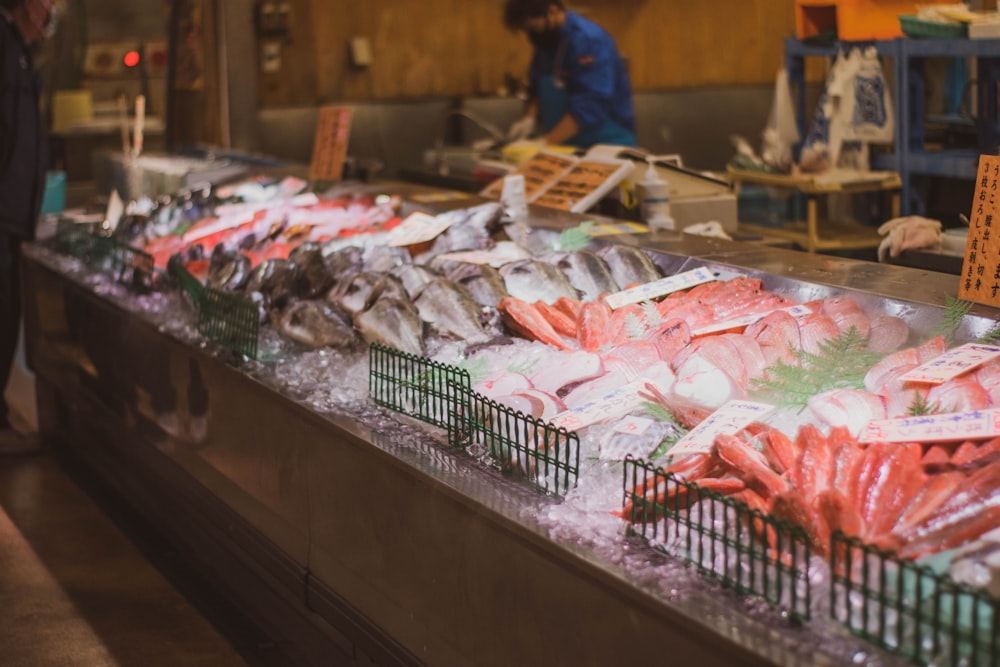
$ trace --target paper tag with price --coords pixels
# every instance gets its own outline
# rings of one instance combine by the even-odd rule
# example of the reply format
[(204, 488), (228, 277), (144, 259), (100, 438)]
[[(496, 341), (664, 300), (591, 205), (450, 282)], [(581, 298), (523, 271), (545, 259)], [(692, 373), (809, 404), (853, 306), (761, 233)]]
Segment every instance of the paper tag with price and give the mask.
[(669, 451), (670, 456), (675, 459), (697, 453), (709, 453), (716, 436), (723, 434), (733, 434), (737, 433), (753, 422), (762, 418), (776, 408), (767, 404), (742, 400), (732, 400), (723, 405), (684, 436)]
[(612, 294), (605, 298), (606, 303), (614, 310), (632, 304), (644, 302), (704, 283), (716, 280), (715, 275), (708, 269), (704, 267), (671, 276)]
[(862, 431), (858, 441), (865, 443), (880, 442), (900, 443), (917, 442), (943, 442), (990, 438), (1000, 435), (1000, 410), (992, 409), (962, 413), (955, 413), (928, 415), (873, 421)]
[(917, 382), (935, 384), (941, 384), (1000, 356), (1000, 347), (992, 345), (969, 343), (945, 352), (936, 358), (910, 371), (902, 376), (901, 380), (905, 382)]

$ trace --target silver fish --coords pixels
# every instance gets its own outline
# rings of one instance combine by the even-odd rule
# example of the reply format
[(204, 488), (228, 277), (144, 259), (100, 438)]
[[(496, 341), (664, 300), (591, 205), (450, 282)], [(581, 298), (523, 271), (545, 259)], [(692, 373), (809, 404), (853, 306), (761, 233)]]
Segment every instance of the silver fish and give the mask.
[(455, 338), (473, 343), (483, 342), (489, 338), (484, 330), (480, 321), (481, 314), (479, 308), (467, 290), (451, 281), (441, 278), (428, 284), (416, 300), (415, 305), (422, 320), (428, 323), (438, 332), (447, 338)]
[(615, 281), (622, 290), (636, 284), (643, 284), (657, 280), (663, 277), (661, 272), (646, 253), (640, 249), (633, 246), (614, 244), (600, 249), (597, 253), (607, 264)]
[(459, 265), (449, 272), (449, 278), (468, 290), (474, 301), (481, 306), (495, 307), (503, 297), (508, 296), (508, 292), (503, 279), (496, 269), (488, 265), (482, 265), (467, 263), (455, 263)]
[(296, 292), (298, 296), (308, 299), (316, 298), (330, 290), (335, 282), (335, 277), (330, 271), (320, 248), (318, 244), (302, 244), (308, 248), (299, 247), (289, 255), (289, 260), (296, 266)]
[(226, 252), (217, 252), (212, 255), (206, 279), (206, 286), (215, 289), (220, 289), (230, 291), (236, 291), (243, 287), (249, 279), (252, 271), (252, 264), (249, 258), (240, 253)]
[(329, 304), (317, 301), (308, 300), (294, 302), (275, 318), (274, 326), (282, 336), (315, 349), (325, 347), (348, 348), (355, 344), (356, 336), (353, 328), (340, 317)]
[(269, 309), (283, 307), (294, 293), (296, 275), (294, 265), (286, 259), (271, 259), (263, 262), (253, 271), (243, 290), (245, 294), (253, 298), (253, 293), (259, 293), (263, 298), (263, 305)]
[(412, 263), (412, 259), (408, 251), (404, 248), (380, 245), (369, 247), (364, 255), (363, 268), (367, 271), (382, 272), (386, 272), (399, 265)]
[(505, 286), (510, 296), (532, 303), (539, 300), (551, 304), (561, 297), (579, 299), (579, 293), (569, 282), (562, 272), (552, 265), (537, 260), (524, 260), (506, 264), (499, 269), (500, 274), (504, 280)]
[(386, 274), (369, 271), (362, 271), (354, 274), (350, 277), (336, 285), (327, 295), (326, 299), (351, 315), (367, 309), (375, 302), (384, 287)]
[(441, 278), (440, 272), (426, 266), (418, 264), (405, 264), (394, 268), (389, 271), (390, 275), (400, 280), (407, 293), (411, 299), (417, 298), (426, 285), (436, 279)]
[(385, 298), (377, 301), (367, 310), (354, 314), (353, 324), (367, 343), (378, 343), (416, 355), (424, 356), (425, 348), (423, 331), (424, 324), (414, 306), (408, 301), (395, 298)]
[(614, 293), (619, 291), (619, 287), (613, 276), (607, 263), (593, 252), (585, 250), (555, 254), (542, 258), (557, 267), (566, 277), (572, 286), (580, 291), (582, 300), (587, 302), (595, 300), (605, 293)]

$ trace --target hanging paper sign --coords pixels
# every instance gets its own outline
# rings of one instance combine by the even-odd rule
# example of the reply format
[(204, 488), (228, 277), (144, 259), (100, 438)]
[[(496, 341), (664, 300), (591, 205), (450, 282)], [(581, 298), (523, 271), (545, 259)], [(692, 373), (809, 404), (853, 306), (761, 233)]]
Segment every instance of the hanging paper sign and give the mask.
[(701, 284), (716, 280), (715, 275), (708, 269), (704, 267), (699, 268), (633, 287), (607, 296), (605, 300), (609, 307), (614, 310), (632, 304), (644, 302)]
[(326, 106), (320, 108), (317, 120), (310, 172), (310, 181), (341, 181), (343, 169), (346, 158), (352, 118), (352, 111), (351, 107)]
[(980, 161), (970, 219), (970, 227), (958, 293), (959, 298), (996, 307), (1000, 306), (1000, 221), (997, 217), (997, 209), (1000, 202), (1000, 156), (982, 155)]
[(969, 343), (945, 352), (936, 358), (908, 372), (901, 377), (901, 381), (935, 384), (941, 384), (1000, 356), (1000, 347), (991, 345)]

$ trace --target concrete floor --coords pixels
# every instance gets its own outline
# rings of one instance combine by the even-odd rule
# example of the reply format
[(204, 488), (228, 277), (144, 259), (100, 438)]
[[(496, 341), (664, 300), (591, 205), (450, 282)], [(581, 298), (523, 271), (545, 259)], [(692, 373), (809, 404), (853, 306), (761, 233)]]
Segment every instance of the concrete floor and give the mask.
[[(179, 560), (168, 545), (83, 468), (43, 447), (41, 454), (0, 457), (0, 663), (7, 667), (193, 666), (227, 667), (288, 664), (272, 642), (211, 590), (209, 586)], [(18, 410), (21, 430), (33, 428), (33, 380), (21, 367), (7, 389), (8, 402)]]

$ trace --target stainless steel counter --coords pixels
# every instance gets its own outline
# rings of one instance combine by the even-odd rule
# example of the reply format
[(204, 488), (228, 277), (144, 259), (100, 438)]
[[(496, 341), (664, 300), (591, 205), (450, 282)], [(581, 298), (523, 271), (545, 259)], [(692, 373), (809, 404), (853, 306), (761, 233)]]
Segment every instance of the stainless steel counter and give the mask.
[[(38, 375), (40, 427), (61, 449), (85, 460), (168, 536), (227, 593), (298, 649), (302, 663), (471, 665), (681, 663), (704, 665), (765, 664), (792, 665), (843, 664), (860, 655), (886, 666), (895, 661), (833, 627), (820, 615), (805, 627), (793, 627), (777, 613), (748, 604), (625, 535), (610, 551), (555, 531), (540, 518), (559, 504), (483, 466), (464, 452), (447, 448), (442, 435), (360, 404), (341, 411), (317, 411), (293, 390), (263, 382), (269, 362), (246, 362), (177, 332), (180, 325), (64, 268), (45, 248), (30, 245), (25, 252), (26, 315), (29, 361)], [(909, 316), (917, 327), (932, 324), (946, 293), (955, 294), (957, 277), (721, 241), (665, 234), (617, 239), (658, 249), (664, 269), (704, 262), (723, 272), (741, 266), (807, 298), (844, 286), (879, 307)], [(968, 326), (976, 332), (990, 325), (993, 311), (981, 308)], [(576, 224), (580, 218), (552, 215), (548, 225)], [(363, 378), (344, 378), (345, 385), (364, 383)]]

